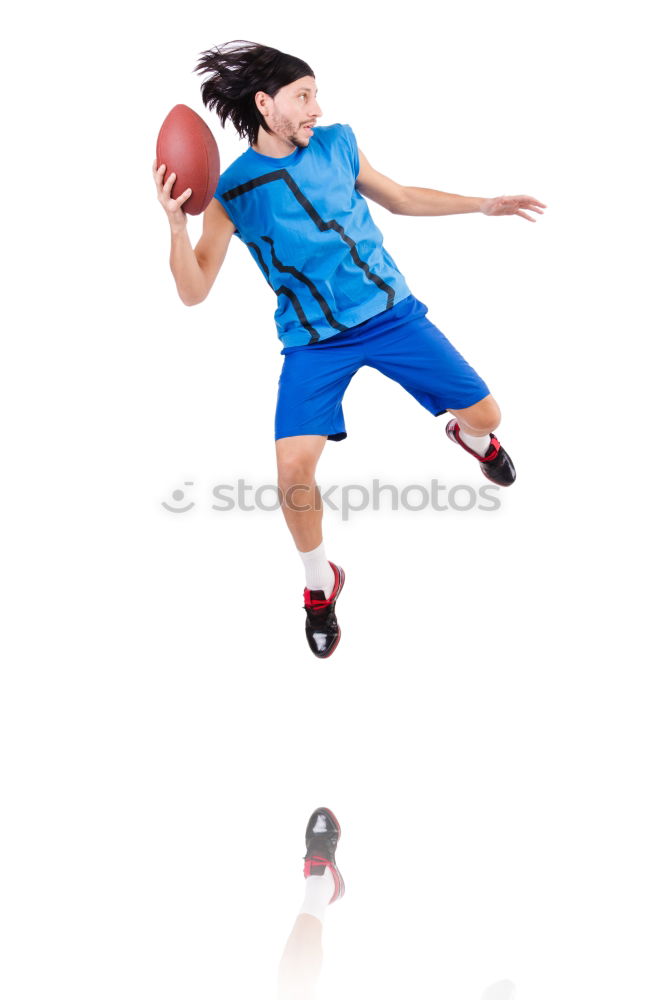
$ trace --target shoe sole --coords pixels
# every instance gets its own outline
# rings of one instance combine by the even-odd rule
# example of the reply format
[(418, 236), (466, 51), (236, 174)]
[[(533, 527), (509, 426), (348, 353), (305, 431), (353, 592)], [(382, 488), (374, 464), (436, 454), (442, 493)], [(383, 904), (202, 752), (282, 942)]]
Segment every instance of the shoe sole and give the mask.
[[(341, 636), (341, 629), (339, 624), (338, 626), (338, 633), (334, 642), (330, 649), (322, 655), (314, 654), (318, 659), (329, 658), (338, 646)], [(338, 591), (336, 597), (336, 602), (343, 588), (345, 580), (345, 574), (343, 568), (338, 566), (337, 567), (340, 577)], [(335, 602), (334, 604), (334, 612), (335, 610)]]

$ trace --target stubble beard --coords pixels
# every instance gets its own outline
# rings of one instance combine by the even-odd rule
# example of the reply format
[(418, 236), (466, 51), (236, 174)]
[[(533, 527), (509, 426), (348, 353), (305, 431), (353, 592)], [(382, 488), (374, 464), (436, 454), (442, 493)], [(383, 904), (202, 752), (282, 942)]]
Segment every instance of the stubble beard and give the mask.
[(275, 113), (273, 121), (272, 128), (280, 137), (290, 142), (295, 146), (299, 148), (307, 148), (310, 136), (303, 139), (297, 134), (298, 130), (294, 123), (285, 117)]

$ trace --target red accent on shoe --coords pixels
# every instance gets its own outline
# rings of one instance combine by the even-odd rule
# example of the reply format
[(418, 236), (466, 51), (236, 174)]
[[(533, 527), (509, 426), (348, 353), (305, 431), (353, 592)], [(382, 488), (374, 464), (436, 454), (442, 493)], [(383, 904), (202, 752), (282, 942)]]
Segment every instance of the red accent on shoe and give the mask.
[(337, 597), (340, 584), (340, 574), (336, 565), (329, 561), (329, 565), (332, 567), (334, 574), (334, 587), (328, 599), (311, 598), (311, 594), (319, 591), (312, 591), (308, 588), (304, 588), (304, 604), (305, 608), (320, 609), (330, 606)]
[(334, 881), (334, 892), (329, 902), (329, 906), (344, 894), (344, 882), (335, 866), (331, 866), (331, 870)]
[(484, 457), (478, 459), (483, 462), (490, 462), (495, 460), (498, 455), (501, 448), (500, 443), (494, 434), (490, 434), (491, 440), (491, 444), (490, 448)]
[(319, 856), (315, 856), (305, 860), (304, 865), (304, 877), (307, 878), (313, 874), (313, 868), (316, 867), (328, 868), (332, 875), (334, 883), (334, 891), (329, 901), (329, 905), (334, 902), (344, 894), (344, 881), (336, 866), (326, 858)]
[(308, 878), (312, 873), (312, 868), (320, 866), (325, 867), (331, 867), (331, 864), (328, 859), (321, 856), (313, 856), (313, 857), (305, 859), (304, 868), (304, 877)]
[(482, 456), (477, 453), (472, 449), (462, 440), (458, 421), (454, 420), (448, 425), (447, 429), (455, 442), (480, 462), (491, 462), (495, 460), (498, 455), (501, 448), (500, 443), (494, 434), (490, 432), (490, 446), (486, 454)]

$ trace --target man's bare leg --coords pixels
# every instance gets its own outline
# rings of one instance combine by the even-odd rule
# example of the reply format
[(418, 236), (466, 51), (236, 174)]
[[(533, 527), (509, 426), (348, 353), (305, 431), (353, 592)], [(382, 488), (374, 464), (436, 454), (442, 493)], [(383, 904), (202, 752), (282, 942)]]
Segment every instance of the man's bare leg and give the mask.
[(276, 443), (278, 478), (282, 510), (305, 569), (304, 605), (306, 610), (305, 634), (310, 649), (317, 657), (325, 658), (332, 654), (339, 642), (341, 633), (335, 613), (335, 604), (344, 583), (344, 570), (328, 559), (322, 539), (322, 521), (323, 511), (321, 494), (315, 480), (316, 466), (327, 439), (325, 435), (298, 435), (279, 439)]
[(312, 1000), (322, 964), (322, 924), (328, 906), (344, 895), (344, 881), (335, 862), (336, 847), (341, 834), (340, 824), (334, 814), (327, 808), (321, 807), (313, 812), (308, 821), (305, 834), (306, 852), (304, 864), (305, 892), (302, 906), (284, 950), (279, 969), (279, 1000)]
[(322, 964), (322, 922), (311, 914), (301, 913), (297, 918), (287, 942), (279, 967), (278, 990), (279, 1000), (312, 1000)]
[(315, 481), (316, 466), (327, 440), (325, 435), (300, 435), (277, 439), (276, 444), (279, 488), (282, 496), (282, 511), (298, 551), (305, 552), (316, 548), (322, 543), (322, 504), (320, 491)]
[(460, 432), (473, 437), (487, 436), (499, 426), (501, 415), (500, 410), (491, 393), (481, 401), (467, 408), (455, 410), (449, 410), (458, 421), (460, 428)]
[(500, 423), (500, 410), (494, 398), (489, 394), (484, 399), (469, 407), (456, 410), (448, 410), (455, 418), (446, 426), (446, 433), (451, 440), (460, 445), (477, 459), (485, 476), (492, 482), (500, 486), (509, 486), (515, 481), (516, 473), (512, 460), (499, 441), (492, 433)]

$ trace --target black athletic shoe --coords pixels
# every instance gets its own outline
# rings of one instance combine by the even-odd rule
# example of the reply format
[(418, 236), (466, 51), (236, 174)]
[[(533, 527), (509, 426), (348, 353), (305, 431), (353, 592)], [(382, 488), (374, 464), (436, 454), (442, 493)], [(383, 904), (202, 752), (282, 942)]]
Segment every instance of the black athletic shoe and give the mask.
[(325, 658), (331, 655), (335, 649), (340, 639), (341, 633), (335, 614), (335, 604), (344, 584), (345, 574), (341, 568), (330, 562), (335, 578), (334, 587), (330, 597), (326, 600), (324, 591), (304, 589), (304, 608), (307, 613), (305, 629), (307, 640), (311, 650), (318, 658)]
[(341, 835), (340, 825), (332, 812), (328, 808), (321, 807), (314, 811), (309, 820), (306, 831), (306, 853), (304, 861), (304, 876), (307, 878), (312, 875), (322, 876), (327, 866), (331, 872), (334, 882), (334, 892), (329, 903), (332, 903), (343, 896), (345, 891), (344, 881), (335, 863), (335, 853), (338, 841)]
[(491, 444), (485, 456), (480, 456), (466, 445), (461, 439), (458, 422), (454, 419), (447, 424), (446, 431), (448, 437), (477, 459), (484, 475), (492, 482), (500, 486), (510, 486), (515, 480), (516, 474), (513, 462), (494, 434), (490, 434)]

